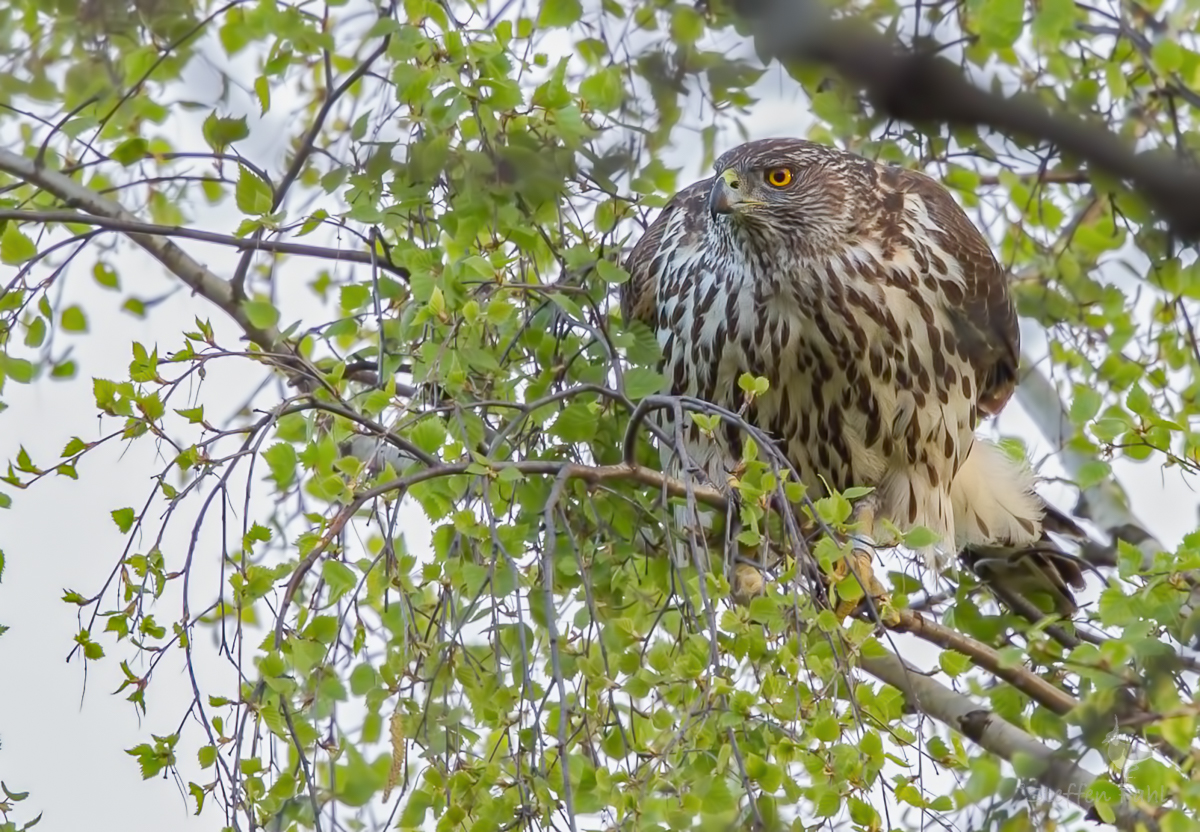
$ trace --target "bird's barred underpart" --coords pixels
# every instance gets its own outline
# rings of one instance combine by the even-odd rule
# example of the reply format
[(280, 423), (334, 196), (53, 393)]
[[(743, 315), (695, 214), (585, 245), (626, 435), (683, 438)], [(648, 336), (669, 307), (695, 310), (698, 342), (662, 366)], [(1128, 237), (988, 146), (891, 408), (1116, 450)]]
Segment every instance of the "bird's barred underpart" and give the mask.
[[(1012, 395), (1017, 375), (1019, 332), (1007, 281), (987, 242), (943, 186), (921, 173), (882, 165), (844, 151), (797, 139), (773, 139), (746, 143), (716, 160), (716, 176), (683, 189), (666, 206), (635, 247), (626, 265), (632, 279), (623, 287), (622, 310), (627, 319), (640, 319), (654, 329), (663, 352), (670, 394), (694, 396), (735, 411), (744, 404), (737, 379), (746, 372), (769, 379), (770, 389), (750, 403), (745, 418), (774, 437), (813, 495), (857, 485), (875, 486), (877, 515), (904, 530), (920, 525), (940, 534), (944, 551), (987, 546), (992, 564), (998, 551), (1048, 551), (1041, 521), (1046, 507), (1034, 490), (1033, 474), (975, 433), (981, 419), (999, 412)], [(711, 483), (721, 487), (741, 457), (741, 435), (730, 425), (710, 440), (690, 425), (687, 430), (687, 453)], [(1071, 598), (1062, 578), (1077, 586), (1083, 582), (1077, 565), (1067, 558), (1053, 582)], [(664, 464), (679, 475), (678, 456), (665, 447)]]

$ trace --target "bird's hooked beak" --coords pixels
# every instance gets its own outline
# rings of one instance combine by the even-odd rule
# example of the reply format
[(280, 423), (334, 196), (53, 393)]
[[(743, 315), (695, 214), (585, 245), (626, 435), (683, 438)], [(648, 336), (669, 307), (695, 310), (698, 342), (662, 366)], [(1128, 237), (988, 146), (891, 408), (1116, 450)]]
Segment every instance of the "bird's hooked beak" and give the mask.
[(710, 213), (714, 219), (721, 214), (729, 214), (739, 207), (748, 203), (740, 191), (741, 183), (737, 172), (732, 169), (726, 169), (714, 179), (710, 192), (708, 203)]

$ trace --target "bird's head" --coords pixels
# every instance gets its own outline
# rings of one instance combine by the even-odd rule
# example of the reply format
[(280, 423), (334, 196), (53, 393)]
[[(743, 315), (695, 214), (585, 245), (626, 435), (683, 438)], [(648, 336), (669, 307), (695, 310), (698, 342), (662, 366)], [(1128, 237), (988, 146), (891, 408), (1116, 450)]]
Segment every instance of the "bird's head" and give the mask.
[[(775, 237), (817, 249), (824, 249), (843, 244), (853, 224), (853, 207), (861, 173), (853, 164), (857, 158), (825, 146), (798, 139), (766, 139), (743, 144), (725, 153), (717, 160), (708, 200), (708, 208), (714, 225), (730, 224), (732, 229), (761, 237)], [(866, 171), (871, 163), (862, 159), (862, 170)]]

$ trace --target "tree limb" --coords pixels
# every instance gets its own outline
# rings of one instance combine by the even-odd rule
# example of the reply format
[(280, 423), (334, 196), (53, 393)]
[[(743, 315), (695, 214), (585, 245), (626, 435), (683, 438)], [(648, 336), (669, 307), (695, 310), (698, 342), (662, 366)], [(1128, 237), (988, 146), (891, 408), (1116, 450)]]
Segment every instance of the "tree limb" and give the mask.
[(1080, 704), (1076, 699), (1023, 666), (1007, 664), (997, 651), (985, 644), (944, 626), (914, 611), (905, 609), (897, 611), (899, 622), (890, 628), (898, 632), (907, 632), (941, 648), (955, 651), (967, 656), (976, 665), (1008, 683), (1056, 714), (1064, 715)]
[(408, 270), (390, 263), (367, 252), (261, 239), (243, 238), (180, 226), (168, 226), (65, 210), (28, 210), (0, 209), (0, 220), (13, 220), (23, 222), (85, 225), (120, 232), (130, 235), (137, 234), (189, 239), (231, 247), (245, 251), (259, 251), (310, 257), (369, 265), (376, 265), (406, 280), (409, 275)]
[[(1085, 810), (1095, 810), (1091, 796), (1097, 777), (1068, 758), (1048, 747), (1024, 731), (984, 708), (968, 697), (909, 667), (897, 655), (884, 651), (883, 656), (877, 653), (859, 658), (860, 667), (874, 677), (900, 690), (912, 708), (935, 719), (990, 752), (1012, 763), (1018, 755), (1041, 763), (1041, 772), (1033, 778), (1041, 785)], [(1141, 827), (1148, 832), (1157, 832), (1159, 825), (1156, 818), (1131, 806), (1127, 800), (1112, 807), (1115, 814), (1114, 824), (1118, 829), (1135, 832)]]
[[(255, 325), (235, 299), (229, 283), (216, 275), (169, 240), (160, 235), (130, 230), (126, 235), (134, 242), (200, 295), (221, 309), (235, 321), (250, 341), (269, 353), (279, 350), (283, 339), (276, 327), (260, 327)], [(38, 165), (34, 160), (0, 149), (0, 170), (50, 193), (68, 205), (96, 216), (131, 225), (139, 225), (139, 220), (119, 203), (102, 195), (58, 172)]]
[(982, 89), (967, 80), (955, 65), (930, 51), (914, 52), (852, 20), (833, 20), (817, 0), (730, 0), (734, 11), (749, 24), (758, 51), (781, 61), (813, 62), (828, 65), (850, 82), (862, 88), (873, 105), (883, 114), (902, 121), (989, 127), (1006, 134), (1032, 137), (1050, 142), (1095, 169), (1128, 183), (1181, 238), (1192, 239), (1200, 236), (1200, 213), (1194, 209), (1200, 196), (1200, 171), (1160, 157), (1136, 154), (1124, 141), (1105, 129), (1068, 115), (1052, 113), (1031, 95), (1008, 97)]

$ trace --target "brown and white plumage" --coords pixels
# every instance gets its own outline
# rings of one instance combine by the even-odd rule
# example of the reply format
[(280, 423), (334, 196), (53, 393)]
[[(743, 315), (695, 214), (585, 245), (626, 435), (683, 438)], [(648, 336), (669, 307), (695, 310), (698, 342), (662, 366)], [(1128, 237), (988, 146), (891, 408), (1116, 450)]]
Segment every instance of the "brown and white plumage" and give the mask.
[[(626, 264), (631, 278), (622, 291), (624, 317), (643, 320), (657, 333), (671, 394), (697, 397), (736, 411), (744, 402), (737, 380), (745, 371), (769, 379), (770, 389), (751, 403), (745, 418), (775, 438), (813, 495), (854, 485), (875, 486), (878, 514), (904, 530), (921, 524), (940, 534), (945, 548), (986, 547), (992, 565), (998, 551), (1036, 566), (1071, 598), (1065, 583), (1082, 584), (1078, 566), (1045, 545), (1042, 522), (1045, 505), (1034, 491), (1031, 472), (974, 433), (981, 418), (998, 413), (1013, 394), (1019, 353), (1019, 329), (1005, 277), (985, 240), (943, 186), (921, 173), (882, 165), (840, 150), (797, 139), (770, 139), (743, 144), (716, 160), (717, 176), (688, 186), (674, 197), (636, 245)], [(711, 482), (720, 486), (741, 457), (741, 435), (728, 424), (711, 440), (689, 429), (687, 451)]]

